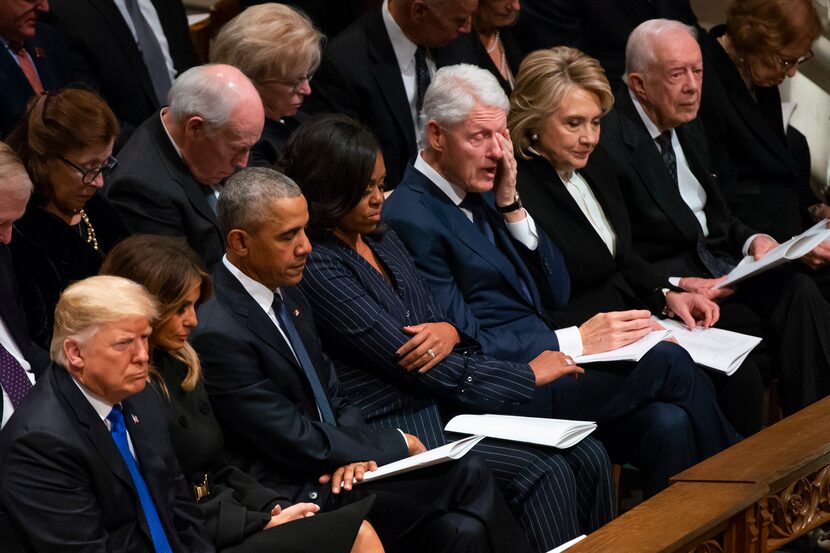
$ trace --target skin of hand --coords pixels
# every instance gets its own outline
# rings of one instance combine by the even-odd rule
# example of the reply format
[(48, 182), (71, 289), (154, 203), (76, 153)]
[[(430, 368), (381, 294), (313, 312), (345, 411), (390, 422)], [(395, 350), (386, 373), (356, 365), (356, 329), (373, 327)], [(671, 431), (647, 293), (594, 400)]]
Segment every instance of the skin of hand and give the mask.
[(614, 350), (640, 339), (651, 331), (651, 313), (647, 310), (630, 310), (602, 313), (597, 314), (580, 326), (579, 331), (582, 338), (584, 354), (589, 354)]
[[(418, 370), (419, 373), (425, 373), (446, 357), (460, 341), (460, 337), (455, 327), (445, 322), (438, 323), (425, 323), (418, 325), (403, 327), (402, 329), (405, 333), (414, 335), (396, 353), (396, 357), (400, 358), (399, 365), (408, 371)], [(434, 356), (429, 353), (430, 349)]]
[(268, 529), (278, 525), (312, 516), (321, 509), (319, 506), (313, 503), (298, 503), (284, 509), (277, 505), (271, 510), (271, 519), (263, 529)]
[(585, 372), (584, 369), (576, 365), (570, 357), (561, 352), (557, 351), (546, 350), (528, 363), (535, 374), (536, 380), (535, 386), (538, 387), (545, 385), (557, 379), (562, 376), (569, 374), (576, 378)]
[(363, 480), (365, 473), (377, 470), (378, 467), (375, 461), (371, 461), (356, 462), (340, 467), (334, 471), (331, 475), (327, 474), (322, 475), (318, 480), (320, 484), (325, 484), (331, 482), (332, 493), (339, 494), (342, 488), (350, 492), (354, 483)]
[(770, 237), (765, 235), (759, 235), (751, 242), (748, 252), (756, 261), (762, 258), (767, 253), (779, 245), (777, 241)]
[[(516, 195), (516, 187), (517, 165), (514, 154), (513, 145), (509, 135), (509, 130), (505, 129), (503, 134), (497, 135), (497, 139), (502, 149), (502, 156), (493, 191), (495, 198), (495, 202), (497, 206), (506, 206), (513, 203)], [(502, 215), (507, 223), (519, 222), (527, 216), (523, 208)]]
[(734, 287), (713, 288), (719, 283), (726, 279), (726, 276), (714, 279), (710, 279), (694, 277), (685, 277), (680, 279), (679, 287), (688, 292), (700, 294), (710, 300), (715, 301), (721, 300), (731, 295), (736, 291)]
[(830, 241), (823, 241), (814, 249), (800, 259), (803, 263), (812, 269), (817, 269), (825, 265), (830, 262)]
[(808, 207), (808, 211), (815, 222), (821, 221), (821, 220), (826, 218), (830, 218), (830, 206), (824, 203), (818, 203), (812, 205)]
[(412, 456), (427, 451), (427, 449), (420, 440), (416, 436), (409, 434), (405, 434), (406, 439), (408, 448), (408, 456)]
[(698, 325), (704, 328), (708, 328), (716, 323), (719, 318), (719, 305), (700, 294), (684, 292), (680, 293), (676, 292), (668, 292), (666, 296), (666, 304), (669, 310), (682, 320), (685, 325), (691, 330)]

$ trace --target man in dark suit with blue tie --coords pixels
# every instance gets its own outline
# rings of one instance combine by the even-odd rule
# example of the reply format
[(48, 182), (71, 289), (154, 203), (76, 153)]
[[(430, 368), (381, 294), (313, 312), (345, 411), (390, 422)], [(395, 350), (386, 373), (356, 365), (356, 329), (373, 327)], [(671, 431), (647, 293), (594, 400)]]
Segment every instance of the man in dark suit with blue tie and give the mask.
[(74, 283), (64, 291), (56, 308), (56, 320), (51, 348), (56, 364), (43, 375), (0, 435), (0, 518), (13, 521), (20, 538), (2, 542), (4, 549), (44, 552), (78, 550), (129, 553), (210, 553), (215, 550), (206, 538), (200, 514), (187, 489), (170, 441), (160, 397), (146, 388), (149, 366), (148, 343), (151, 322), (158, 316), (156, 300), (141, 286), (120, 277), (97, 276)]
[(392, 428), (382, 429), (366, 427), (357, 409), (349, 402), (328, 358), (322, 353), (310, 307), (295, 286), (302, 278), (306, 257), (312, 248), (303, 230), (308, 221), (306, 201), (292, 180), (268, 168), (247, 168), (228, 179), (218, 203), (218, 217), (226, 237), (226, 253), (214, 273), (215, 297), (199, 309), (200, 324), (191, 339), (201, 359), (207, 388), (234, 462), (291, 501), (317, 502), (325, 510), (374, 494), (377, 498), (368, 518), (387, 547), (405, 551), (524, 551), (530, 548), (498, 492), (492, 476), (473, 453), (460, 462), (440, 465), (391, 479), (353, 486), (366, 470), (424, 451), (419, 438)]
[[(612, 350), (650, 332), (649, 312), (631, 311), (598, 314), (579, 327), (557, 329), (548, 313), (564, 306), (569, 296), (569, 279), (561, 251), (537, 227), (522, 207), (515, 188), (516, 165), (506, 127), (507, 99), (494, 77), (483, 69), (462, 65), (440, 69), (426, 93), (424, 104), (426, 146), (384, 206), (383, 216), (408, 247), (446, 316), (460, 331), (478, 340), (487, 355), (526, 363), (545, 350), (560, 350), (563, 364), (573, 364), (572, 355)], [(616, 462), (635, 462), (644, 472), (647, 495), (664, 488), (674, 473), (734, 443), (736, 434), (717, 408), (711, 386), (681, 347), (663, 341), (646, 354), (639, 363), (598, 363), (578, 379), (560, 378), (538, 391), (530, 407), (521, 413), (599, 421), (598, 435)]]
[(0, 137), (7, 135), (14, 127), (24, 113), (27, 101), (31, 96), (59, 88), (68, 84), (71, 78), (68, 53), (62, 40), (51, 27), (37, 22), (37, 18), (48, 9), (48, 2), (44, 0), (0, 0), (0, 92)]

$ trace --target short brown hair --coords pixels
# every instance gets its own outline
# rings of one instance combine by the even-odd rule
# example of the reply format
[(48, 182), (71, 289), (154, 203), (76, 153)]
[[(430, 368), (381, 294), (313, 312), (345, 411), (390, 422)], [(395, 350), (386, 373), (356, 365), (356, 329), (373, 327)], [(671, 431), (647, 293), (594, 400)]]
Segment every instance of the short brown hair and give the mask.
[(49, 204), (52, 194), (52, 188), (48, 178), (47, 163), (49, 158), (64, 156), (69, 152), (107, 144), (115, 140), (119, 132), (119, 124), (113, 112), (100, 96), (90, 91), (72, 88), (66, 88), (61, 90), (34, 97), (29, 101), (25, 117), (8, 137), (8, 143), (15, 151), (25, 166), (34, 184), (35, 201), (41, 205)]
[(290, 73), (295, 70), (314, 72), (319, 65), (324, 36), (303, 13), (296, 9), (280, 3), (266, 3), (247, 8), (224, 26), (215, 39), (210, 50), (210, 61), (234, 66), (247, 76), (254, 84), (276, 78), (285, 79), (298, 77)]
[(812, 43), (823, 31), (820, 17), (811, 0), (733, 0), (728, 9), (726, 26), (730, 41), (736, 52), (742, 55), (748, 55), (762, 58), (777, 54), (789, 45), (806, 38)]
[(510, 99), (510, 110), (508, 116), (508, 125), (516, 152), (524, 159), (529, 159), (533, 133), (537, 133), (544, 120), (557, 110), (569, 91), (574, 88), (579, 88), (595, 94), (599, 100), (604, 115), (613, 107), (614, 97), (604, 71), (599, 62), (593, 58), (574, 48), (561, 46), (549, 49), (535, 51), (528, 55), (521, 64)]

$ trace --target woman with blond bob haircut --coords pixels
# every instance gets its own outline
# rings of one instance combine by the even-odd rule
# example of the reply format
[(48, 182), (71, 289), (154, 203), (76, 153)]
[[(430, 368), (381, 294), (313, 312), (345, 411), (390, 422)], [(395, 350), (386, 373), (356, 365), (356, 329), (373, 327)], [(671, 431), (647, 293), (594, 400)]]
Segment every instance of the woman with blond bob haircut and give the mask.
[(138, 235), (128, 238), (113, 248), (102, 266), (102, 273), (128, 278), (145, 286), (160, 302), (158, 319), (149, 338), (152, 383), (164, 398), (166, 419), (176, 456), (193, 497), (204, 517), (210, 539), (219, 551), (291, 553), (303, 550), (325, 551), (331, 553), (380, 553), (382, 547), (372, 527), (363, 519), (372, 501), (359, 502), (347, 508), (316, 516), (313, 520), (292, 524), (316, 513), (319, 508), (313, 503), (300, 503), (289, 506), (273, 491), (264, 487), (241, 470), (222, 461), (224, 442), (222, 432), (214, 416), (202, 378), (198, 356), (187, 340), (190, 332), (197, 324), (196, 307), (212, 295), (212, 281), (195, 252), (182, 241), (173, 237), (150, 235)]
[[(653, 272), (648, 264), (631, 251), (631, 227), (622, 193), (604, 152), (595, 149), (600, 137), (601, 118), (612, 108), (614, 100), (603, 70), (596, 60), (573, 48), (558, 47), (529, 54), (521, 66), (512, 95), (508, 123), (518, 154), (517, 188), (526, 208), (536, 222), (561, 249), (571, 276), (571, 293), (569, 302), (557, 316), (560, 326), (580, 325), (597, 313), (604, 313), (633, 328), (650, 324), (649, 315), (672, 311), (688, 325), (695, 326), (695, 316), (717, 309), (710, 301), (698, 295), (672, 291), (669, 283)], [(746, 364), (731, 377), (713, 377), (718, 391), (718, 402), (726, 417), (740, 433), (748, 435), (760, 429), (763, 386), (756, 367)], [(605, 443), (613, 460), (615, 446)], [(703, 322), (713, 324), (707, 317)]]
[(211, 63), (225, 63), (238, 68), (253, 82), (262, 99), (266, 118), (262, 137), (252, 150), (249, 165), (271, 167), (276, 161), (283, 146), (292, 132), (303, 119), (297, 115), (305, 97), (311, 94), (310, 82), (320, 63), (324, 36), (303, 13), (284, 4), (270, 2), (248, 8), (224, 26), (211, 46), (210, 59)]

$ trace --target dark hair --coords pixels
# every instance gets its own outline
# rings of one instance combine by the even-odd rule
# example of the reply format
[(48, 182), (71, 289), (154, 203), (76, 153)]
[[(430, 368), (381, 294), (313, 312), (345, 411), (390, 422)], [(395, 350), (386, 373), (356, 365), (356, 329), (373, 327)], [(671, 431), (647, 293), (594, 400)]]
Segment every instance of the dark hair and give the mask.
[(69, 152), (93, 146), (106, 145), (115, 140), (120, 132), (117, 119), (105, 101), (94, 92), (75, 88), (66, 88), (58, 91), (32, 97), (28, 103), (25, 116), (9, 136), (7, 142), (15, 151), (25, 166), (34, 184), (34, 199), (40, 205), (48, 204), (52, 196), (52, 187), (48, 180), (47, 161), (51, 158), (63, 156)]
[(325, 115), (307, 120), (293, 133), (277, 165), (278, 169), (297, 183), (308, 203), (309, 217), (307, 232), (313, 241), (327, 239), (343, 217), (359, 203), (370, 180), (376, 159), (380, 149), (378, 142), (370, 130), (350, 117), (343, 115)]
[(739, 54), (766, 57), (777, 54), (789, 45), (804, 38), (813, 43), (823, 31), (821, 19), (811, 0), (733, 0), (728, 9), (726, 23), (728, 35), (733, 46)]
[[(133, 281), (143, 286), (158, 300), (160, 315), (154, 326), (154, 330), (167, 321), (176, 311), (194, 285), (198, 283), (200, 287), (200, 295), (197, 305), (205, 301), (212, 295), (212, 280), (198, 256), (182, 239), (169, 236), (147, 235), (134, 235), (123, 240), (113, 248), (106, 257), (100, 270), (100, 274), (119, 276)], [(187, 342), (181, 350), (167, 352), (172, 356), (185, 364), (189, 370), (181, 386), (185, 391), (192, 391), (201, 373), (198, 355)], [(150, 374), (160, 383), (163, 390), (167, 392), (163, 379), (154, 371)]]

